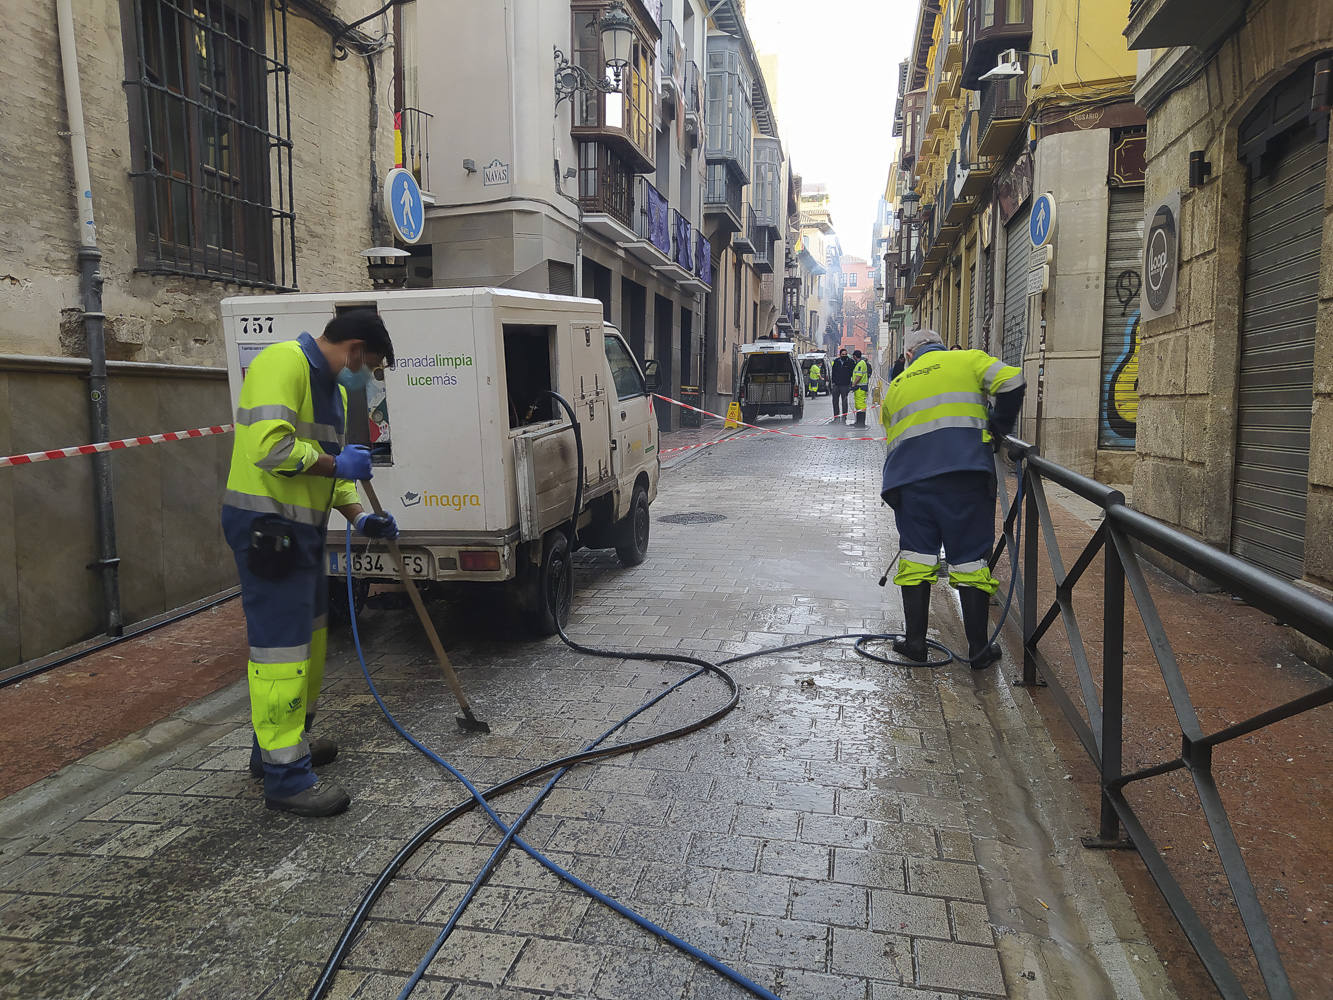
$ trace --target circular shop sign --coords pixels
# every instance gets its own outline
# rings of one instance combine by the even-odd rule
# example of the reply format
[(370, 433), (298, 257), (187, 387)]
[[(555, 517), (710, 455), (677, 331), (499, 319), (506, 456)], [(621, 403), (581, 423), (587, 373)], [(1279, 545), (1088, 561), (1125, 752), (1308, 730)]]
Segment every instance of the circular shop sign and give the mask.
[(1161, 310), (1166, 304), (1175, 280), (1177, 248), (1177, 228), (1175, 216), (1170, 206), (1162, 204), (1157, 210), (1152, 221), (1146, 241), (1144, 287), (1149, 305), (1154, 312)]

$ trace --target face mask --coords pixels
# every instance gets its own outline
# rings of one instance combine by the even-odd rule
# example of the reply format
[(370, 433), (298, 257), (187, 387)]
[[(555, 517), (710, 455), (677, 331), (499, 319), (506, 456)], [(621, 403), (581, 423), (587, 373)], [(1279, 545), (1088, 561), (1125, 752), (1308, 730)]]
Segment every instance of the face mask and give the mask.
[(352, 391), (365, 389), (371, 381), (372, 377), (369, 367), (363, 364), (360, 369), (353, 371), (345, 366), (338, 375), (338, 382), (347, 389)]

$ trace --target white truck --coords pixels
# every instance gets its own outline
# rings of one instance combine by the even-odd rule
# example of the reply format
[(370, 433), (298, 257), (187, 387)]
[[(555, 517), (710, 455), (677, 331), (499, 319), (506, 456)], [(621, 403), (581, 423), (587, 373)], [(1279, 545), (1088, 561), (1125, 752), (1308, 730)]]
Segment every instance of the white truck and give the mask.
[[(230, 297), (221, 303), (233, 407), (248, 363), (266, 345), (308, 333), (317, 337), (334, 314), (359, 307), (378, 310), (393, 340), (397, 363), (365, 392), (349, 393), (348, 442), (371, 444), (375, 492), (402, 529), (399, 541), (409, 576), (427, 585), (463, 584), (473, 593), (501, 599), (523, 624), (542, 635), (555, 632), (554, 607), (564, 623), (573, 601), (571, 545), (614, 548), (625, 566), (643, 562), (649, 541), (649, 506), (656, 497), (660, 468), (656, 420), (651, 406), (656, 364), (649, 361), (647, 378), (617, 330), (604, 321), (600, 301), (488, 288), (469, 288)], [(346, 592), (345, 575), (354, 576), (357, 613), (371, 582), (398, 578), (386, 546), (357, 538), (349, 567), (340, 517), (330, 522), (328, 559), (334, 594)], [(583, 447), (583, 491), (576, 533), (571, 520), (579, 476), (573, 427), (550, 391), (563, 395), (578, 417)]]

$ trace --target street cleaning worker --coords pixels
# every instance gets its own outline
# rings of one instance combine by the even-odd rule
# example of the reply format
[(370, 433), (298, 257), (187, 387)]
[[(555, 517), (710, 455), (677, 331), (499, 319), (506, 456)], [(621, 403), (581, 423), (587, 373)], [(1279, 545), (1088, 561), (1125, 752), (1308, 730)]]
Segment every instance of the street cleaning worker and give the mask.
[(852, 356), (855, 363), (852, 374), (851, 381), (853, 392), (853, 403), (856, 413), (855, 426), (862, 427), (866, 426), (867, 393), (870, 373), (870, 364), (863, 359), (861, 350), (855, 350)]
[(848, 356), (845, 348), (840, 348), (838, 356), (832, 363), (831, 370), (833, 406), (835, 420), (842, 418), (844, 422), (848, 409), (848, 395), (851, 389), (851, 385), (854, 363)]
[(370, 449), (345, 443), (348, 388), (365, 388), (377, 368), (395, 363), (388, 331), (375, 310), (357, 309), (335, 316), (317, 339), (303, 332), (298, 339), (272, 344), (256, 355), (245, 375), (236, 416), (233, 453), (221, 512), (222, 528), (237, 561), (249, 646), (248, 678), (254, 736), (250, 772), (263, 779), (266, 806), (304, 816), (329, 816), (345, 811), (351, 799), (338, 784), (318, 778), (315, 769), (333, 762), (339, 748), (332, 740), (308, 737), (323, 676), (327, 638), (328, 570), (323, 553), (329, 508), (336, 508), (366, 537), (393, 538), (399, 532), (392, 516), (364, 513), (355, 482), (372, 478)]
[(817, 361), (811, 364), (808, 373), (808, 383), (807, 394), (812, 397), (817, 396), (819, 390), (822, 373), (821, 367)]
[[(994, 542), (996, 486), (992, 440), (1011, 431), (1022, 404), (1025, 384), (1021, 370), (979, 350), (948, 351), (935, 331), (918, 329), (906, 335), (906, 370), (891, 382), (880, 416), (889, 448), (883, 471), (882, 498), (894, 509), (901, 546), (894, 582), (901, 587), (905, 619), (905, 640), (894, 641), (894, 649), (911, 661), (924, 662), (931, 586), (936, 580), (941, 542), (948, 562), (950, 584), (958, 589), (972, 669), (983, 669), (1000, 659), (1000, 647), (989, 644), (988, 602), (998, 586), (987, 565)], [(987, 395), (995, 400), (988, 411)]]

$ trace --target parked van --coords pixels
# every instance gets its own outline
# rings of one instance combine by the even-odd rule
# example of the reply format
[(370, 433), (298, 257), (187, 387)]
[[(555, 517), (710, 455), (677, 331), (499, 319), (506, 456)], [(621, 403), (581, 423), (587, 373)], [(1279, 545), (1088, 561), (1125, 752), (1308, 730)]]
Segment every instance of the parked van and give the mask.
[(772, 414), (790, 415), (797, 421), (803, 416), (804, 400), (803, 376), (797, 362), (794, 342), (772, 340), (740, 345), (742, 364), (738, 379), (737, 398), (740, 404), (743, 422), (754, 423), (758, 416)]
[[(805, 392), (807, 396), (827, 395), (831, 393), (831, 364), (825, 352), (809, 352), (798, 355)], [(821, 372), (818, 381), (813, 383), (809, 377), (811, 369), (817, 363)]]
[[(357, 308), (377, 309), (393, 338), (397, 362), (366, 390), (349, 393), (348, 441), (372, 446), (375, 493), (401, 527), (399, 542), (409, 576), (429, 584), (491, 585), (534, 631), (549, 635), (556, 629), (547, 598), (553, 596), (562, 625), (572, 607), (571, 520), (579, 476), (584, 482), (576, 542), (583, 547), (614, 548), (624, 566), (643, 562), (649, 542), (649, 508), (657, 493), (660, 466), (657, 430), (650, 403), (653, 388), (615, 327), (604, 323), (600, 301), (487, 288), (232, 297), (221, 304), (233, 406), (249, 361), (267, 345), (309, 332), (316, 336), (336, 313)], [(334, 592), (345, 591), (349, 572), (363, 596), (371, 581), (392, 581), (398, 577), (385, 543), (357, 539), (348, 565), (341, 519), (333, 519), (327, 551)], [(572, 424), (548, 390), (559, 392), (573, 407), (581, 427), (584, 468), (578, 470)]]

